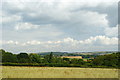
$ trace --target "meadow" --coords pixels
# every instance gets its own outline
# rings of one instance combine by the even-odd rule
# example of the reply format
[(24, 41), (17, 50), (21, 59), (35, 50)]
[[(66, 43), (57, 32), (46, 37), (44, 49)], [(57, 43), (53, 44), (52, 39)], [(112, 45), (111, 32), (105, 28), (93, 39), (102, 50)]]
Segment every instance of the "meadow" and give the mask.
[(118, 78), (118, 69), (104, 68), (82, 68), (66, 67), (27, 67), (23, 66), (25, 67), (21, 66), (20, 67), (18, 66), (2, 66), (2, 78)]

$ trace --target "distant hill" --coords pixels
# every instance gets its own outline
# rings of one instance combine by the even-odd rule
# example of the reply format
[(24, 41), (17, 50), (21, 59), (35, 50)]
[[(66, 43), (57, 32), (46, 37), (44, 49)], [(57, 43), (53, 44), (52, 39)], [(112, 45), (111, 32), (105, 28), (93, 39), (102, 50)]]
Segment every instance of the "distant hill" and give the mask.
[(88, 55), (102, 55), (115, 53), (118, 51), (104, 51), (102, 52), (76, 52), (75, 54)]
[[(65, 56), (69, 54), (68, 52), (53, 52), (52, 51), (53, 55), (60, 56)], [(37, 54), (44, 55), (48, 55), (52, 52), (41, 52)]]
[[(103, 52), (53, 52), (52, 51), (53, 55), (60, 56), (68, 56), (72, 55), (72, 56), (85, 55), (103, 55), (115, 53), (118, 51), (105, 51)], [(48, 55), (52, 52), (40, 52), (37, 54), (44, 55)]]

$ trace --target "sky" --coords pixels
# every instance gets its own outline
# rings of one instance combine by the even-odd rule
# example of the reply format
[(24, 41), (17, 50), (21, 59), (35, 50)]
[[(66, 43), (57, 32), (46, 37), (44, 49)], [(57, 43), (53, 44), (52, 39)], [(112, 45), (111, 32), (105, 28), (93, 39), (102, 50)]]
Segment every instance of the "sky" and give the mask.
[(0, 41), (1, 46), (0, 47), (1, 48), (7, 51), (15, 53), (24, 52), (52, 52), (50, 51), (59, 52), (82, 52), (103, 51), (117, 51), (118, 49), (118, 0), (58, 0), (11, 0), (4, 0), (3, 2), (2, 0), (2, 5), (0, 10), (0, 14), (2, 19), (0, 22), (1, 22), (0, 33), (1, 40)]

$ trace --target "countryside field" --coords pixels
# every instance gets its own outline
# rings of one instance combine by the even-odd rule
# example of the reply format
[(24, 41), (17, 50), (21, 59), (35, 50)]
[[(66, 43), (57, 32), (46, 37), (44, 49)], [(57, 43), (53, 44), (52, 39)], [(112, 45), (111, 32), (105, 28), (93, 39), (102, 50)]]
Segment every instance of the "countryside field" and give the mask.
[(66, 67), (23, 67), (7, 66), (3, 66), (2, 69), (2, 78), (118, 78), (118, 69), (114, 69), (98, 68), (72, 68), (68, 67), (70, 68)]

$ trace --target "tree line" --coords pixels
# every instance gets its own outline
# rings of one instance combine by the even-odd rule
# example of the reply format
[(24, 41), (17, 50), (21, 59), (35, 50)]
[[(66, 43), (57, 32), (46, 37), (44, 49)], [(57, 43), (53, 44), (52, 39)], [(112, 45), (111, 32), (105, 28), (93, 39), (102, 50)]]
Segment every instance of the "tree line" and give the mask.
[(35, 54), (31, 53), (31, 54), (24, 53), (14, 54), (10, 52), (6, 52), (5, 50), (1, 49), (0, 52), (0, 56), (2, 56), (2, 61), (1, 61), (2, 63), (0, 64), (7, 66), (41, 66), (45, 67), (43, 66), (54, 67), (94, 67), (98, 68), (96, 67), (105, 68), (119, 68), (120, 52), (115, 53), (106, 55), (100, 55), (96, 57), (95, 58), (88, 61), (84, 61), (83, 59), (78, 59), (62, 58), (59, 56), (53, 55), (52, 51), (49, 55), (44, 55), (44, 56), (39, 54)]

